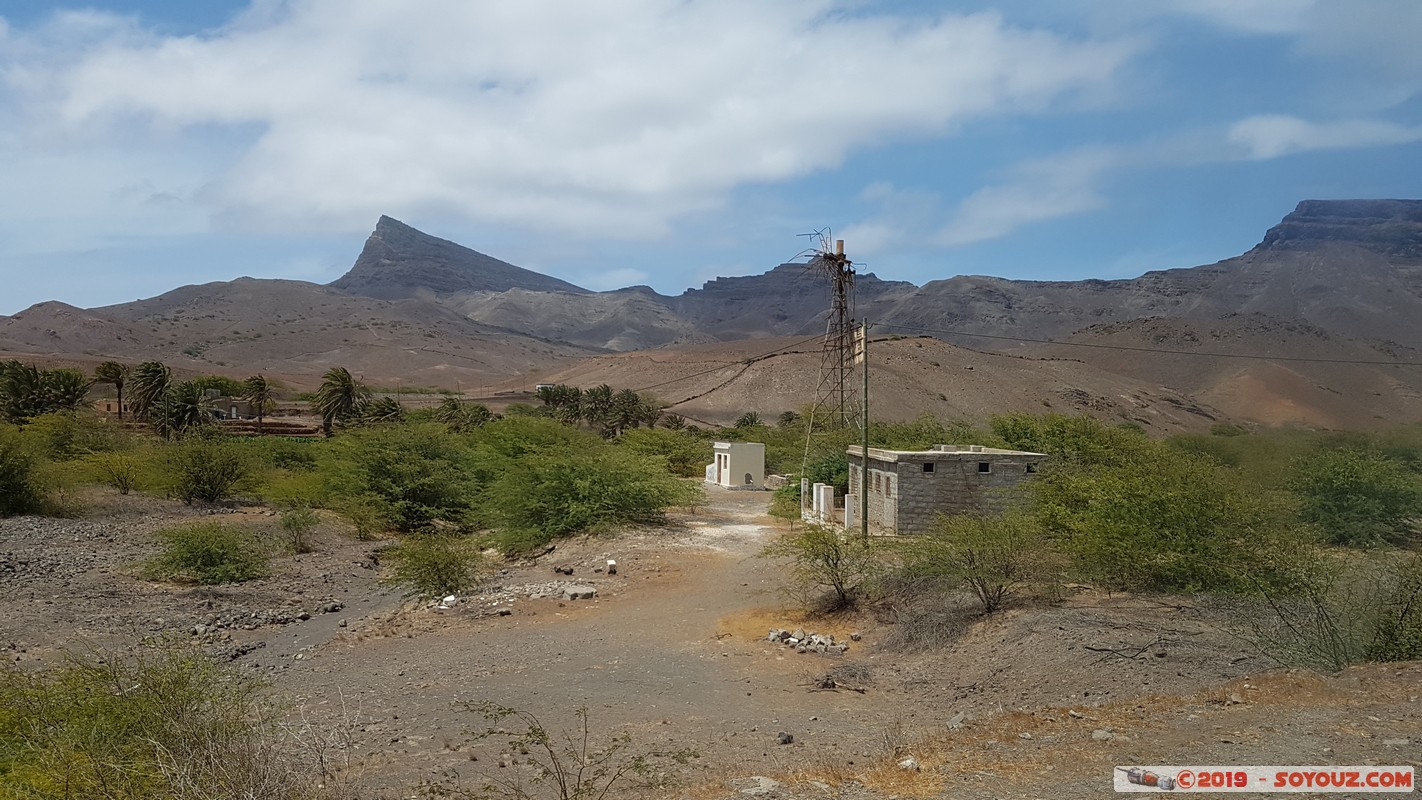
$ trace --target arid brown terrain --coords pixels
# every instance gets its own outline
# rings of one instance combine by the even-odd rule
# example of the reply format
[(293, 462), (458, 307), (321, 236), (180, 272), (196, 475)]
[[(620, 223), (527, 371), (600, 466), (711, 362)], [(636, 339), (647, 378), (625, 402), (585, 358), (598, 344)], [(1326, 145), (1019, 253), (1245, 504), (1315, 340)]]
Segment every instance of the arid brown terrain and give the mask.
[[(921, 413), (978, 418), (996, 410), (1083, 412), (1164, 432), (1208, 426), (1219, 420), (1364, 429), (1422, 419), (1422, 340), (1414, 321), (1422, 316), (1422, 201), (1304, 201), (1247, 254), (1208, 266), (1152, 272), (1130, 280), (1039, 282), (961, 276), (917, 286), (858, 275), (855, 314), (873, 320), (880, 340), (875, 350), (874, 414), (885, 419), (909, 419)], [(680, 414), (722, 425), (748, 410), (768, 415), (809, 404), (821, 375), (815, 335), (824, 332), (829, 289), (802, 264), (783, 264), (760, 276), (719, 278), (673, 298), (642, 287), (595, 293), (504, 262), (382, 216), (351, 272), (329, 286), (253, 278), (181, 288), (147, 300), (88, 310), (50, 301), (0, 319), (0, 354), (87, 367), (104, 360), (164, 360), (182, 373), (269, 374), (298, 389), (312, 388), (326, 369), (339, 364), (375, 385), (438, 387), (480, 397), (557, 381), (650, 390)], [(757, 359), (780, 347), (786, 354)]]
[[(0, 520), (0, 648), (23, 667), (52, 661), (64, 651), (124, 650), (142, 637), (173, 636), (268, 678), (294, 720), (339, 737), (338, 756), (364, 796), (409, 797), (415, 784), (453, 768), (472, 781), (509, 758), (498, 738), (478, 744), (467, 735), (485, 723), (461, 703), (489, 701), (528, 710), (558, 731), (575, 725), (574, 710), (586, 706), (597, 737), (627, 732), (642, 750), (691, 748), (697, 753), (667, 797), (816, 797), (1089, 798), (1109, 795), (1113, 766), (1136, 764), (1417, 764), (1422, 725), (1419, 664), (1368, 665), (1331, 676), (1281, 669), (1237, 635), (1237, 619), (1184, 598), (1109, 596), (1081, 588), (1048, 605), (1029, 605), (978, 621), (934, 626), (933, 609), (806, 620), (784, 596), (785, 570), (757, 553), (787, 525), (764, 516), (767, 494), (713, 491), (707, 507), (674, 516), (669, 526), (568, 541), (539, 559), (506, 565), (448, 611), (408, 602), (382, 581), (381, 542), (358, 542), (334, 516), (322, 522), (312, 554), (280, 556), (270, 577), (228, 587), (196, 588), (141, 580), (135, 565), (154, 551), (153, 530), (206, 512), (159, 499), (95, 492), (88, 517), (67, 520), (24, 517)], [(803, 626), (852, 643), (845, 654), (802, 653), (764, 638), (769, 628)], [(223, 521), (276, 537), (276, 521), (263, 508), (223, 511)], [(595, 598), (567, 601), (559, 592), (570, 584), (593, 586)], [(619, 562), (616, 576), (601, 570), (608, 557)]]

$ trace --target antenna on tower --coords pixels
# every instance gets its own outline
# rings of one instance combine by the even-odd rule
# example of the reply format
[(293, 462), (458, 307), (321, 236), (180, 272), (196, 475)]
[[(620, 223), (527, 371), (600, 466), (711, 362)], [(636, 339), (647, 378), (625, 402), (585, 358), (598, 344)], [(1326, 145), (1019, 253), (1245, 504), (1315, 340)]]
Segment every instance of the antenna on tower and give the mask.
[(811, 417), (827, 420), (832, 427), (848, 427), (858, 423), (859, 410), (857, 396), (852, 384), (852, 375), (855, 364), (856, 326), (853, 318), (855, 273), (852, 261), (844, 254), (844, 240), (834, 240), (828, 228), (805, 235), (814, 239), (815, 246), (804, 252), (808, 256), (807, 271), (829, 284), (831, 301), (822, 348), (820, 375)]

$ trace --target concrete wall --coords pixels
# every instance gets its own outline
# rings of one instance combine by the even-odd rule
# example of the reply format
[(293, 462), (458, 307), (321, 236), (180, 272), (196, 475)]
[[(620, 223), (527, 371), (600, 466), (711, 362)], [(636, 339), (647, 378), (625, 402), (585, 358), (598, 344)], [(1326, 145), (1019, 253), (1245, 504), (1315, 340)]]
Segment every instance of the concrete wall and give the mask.
[(763, 487), (765, 480), (765, 447), (764, 443), (744, 442), (715, 442), (713, 462), (708, 468), (708, 480), (728, 488)]
[[(877, 451), (871, 447), (869, 462), (869, 523), (871, 529), (882, 533), (923, 534), (932, 531), (938, 514), (951, 514), (977, 510), (1000, 511), (1011, 501), (1013, 488), (1035, 477), (1035, 468), (1046, 458), (1040, 454), (1005, 451), (989, 452), (915, 452)], [(850, 494), (859, 492), (860, 455), (855, 452), (850, 454)], [(931, 464), (931, 471), (925, 471), (924, 464)], [(980, 464), (987, 464), (986, 471), (981, 471)]]

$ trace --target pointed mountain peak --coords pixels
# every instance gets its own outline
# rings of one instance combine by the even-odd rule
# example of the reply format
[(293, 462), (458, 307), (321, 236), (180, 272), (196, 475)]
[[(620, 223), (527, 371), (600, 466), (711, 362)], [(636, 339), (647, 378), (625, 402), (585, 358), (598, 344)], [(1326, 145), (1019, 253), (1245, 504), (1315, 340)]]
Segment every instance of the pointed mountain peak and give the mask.
[(391, 217), (382, 215), (351, 270), (329, 286), (348, 293), (390, 300), (412, 297), (424, 293), (443, 295), (480, 291), (500, 292), (515, 288), (551, 292), (586, 293), (585, 289), (564, 281), (513, 265), (450, 241), (430, 235)]

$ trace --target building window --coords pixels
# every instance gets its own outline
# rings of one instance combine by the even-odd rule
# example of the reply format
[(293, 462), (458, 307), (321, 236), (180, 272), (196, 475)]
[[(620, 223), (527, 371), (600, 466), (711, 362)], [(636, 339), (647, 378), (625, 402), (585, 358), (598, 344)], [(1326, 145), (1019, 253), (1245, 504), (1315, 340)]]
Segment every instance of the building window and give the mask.
[(1030, 474), (1036, 473), (1036, 464), (1032, 463), (1027, 463), (1025, 467), (1025, 473)]
[(934, 473), (935, 469), (935, 464), (931, 462), (926, 462), (922, 464), (922, 473)]
[(991, 466), (990, 462), (978, 462), (978, 467), (977, 471), (981, 474), (986, 474), (991, 472)]

